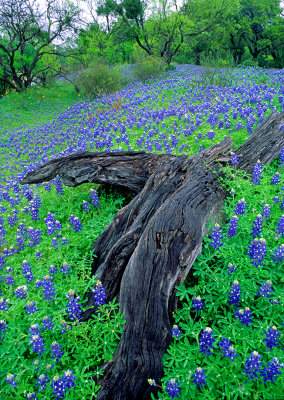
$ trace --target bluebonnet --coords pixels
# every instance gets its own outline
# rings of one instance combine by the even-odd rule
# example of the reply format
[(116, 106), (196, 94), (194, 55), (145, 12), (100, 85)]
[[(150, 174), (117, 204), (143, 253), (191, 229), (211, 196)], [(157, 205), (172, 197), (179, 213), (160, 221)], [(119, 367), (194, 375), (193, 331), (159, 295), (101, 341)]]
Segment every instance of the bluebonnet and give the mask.
[(42, 286), (42, 281), (40, 279), (36, 279), (35, 284), (35, 288), (38, 288)]
[(249, 306), (244, 309), (236, 310), (235, 313), (235, 318), (240, 320), (241, 324), (245, 325), (248, 327), (250, 327), (250, 322), (252, 322), (251, 316), (252, 316)]
[(239, 164), (239, 160), (235, 153), (231, 153), (231, 164), (233, 165), (235, 165)]
[(73, 375), (73, 371), (68, 370), (64, 372), (64, 375), (62, 379), (66, 388), (69, 389), (70, 389), (75, 386), (76, 386), (75, 382), (76, 376)]
[(272, 284), (271, 280), (267, 280), (265, 283), (264, 281), (261, 287), (259, 287), (259, 291), (256, 294), (264, 298), (265, 297), (270, 297), (270, 293), (274, 292), (273, 291), (272, 288)]
[(199, 368), (196, 368), (195, 373), (193, 376), (193, 381), (196, 385), (196, 388), (199, 389), (203, 386), (206, 385), (206, 381), (205, 370), (201, 370), (203, 369), (201, 367), (197, 367)]
[(172, 336), (176, 336), (174, 337), (179, 338), (180, 333), (182, 333), (182, 332), (177, 325), (173, 325), (173, 327), (171, 331)]
[(253, 239), (260, 236), (260, 234), (263, 228), (263, 218), (261, 214), (258, 214), (255, 221), (253, 221), (253, 226), (251, 235), (253, 236)]
[(233, 305), (239, 306), (240, 296), (241, 292), (240, 290), (240, 286), (238, 280), (235, 280), (231, 286), (232, 290), (229, 293), (229, 300), (228, 300), (230, 304), (235, 304)]
[(8, 373), (5, 379), (5, 382), (9, 383), (12, 386), (16, 386), (17, 384), (14, 379), (15, 378), (15, 374), (13, 374), (9, 373), (9, 375)]
[(53, 275), (57, 272), (58, 268), (53, 265), (50, 265), (49, 269), (49, 273)]
[(30, 283), (34, 278), (33, 274), (31, 272), (27, 272), (25, 275), (25, 279), (26, 278), (28, 283)]
[(273, 176), (271, 180), (271, 185), (277, 185), (280, 181), (280, 177), (279, 172), (276, 172)]
[(234, 347), (230, 344), (229, 339), (223, 337), (221, 341), (219, 341), (218, 345), (224, 357), (226, 357), (230, 358), (231, 361), (234, 361), (234, 357), (238, 356)]
[(252, 174), (252, 185), (259, 185), (260, 183), (261, 176), (263, 171), (262, 165), (259, 159), (256, 164), (254, 166)]
[(181, 391), (179, 387), (181, 385), (174, 378), (167, 382), (166, 383), (166, 389), (165, 389), (171, 399), (174, 399), (175, 397), (179, 397), (178, 393)]
[(66, 311), (69, 315), (68, 314), (69, 319), (75, 319), (80, 318), (80, 314), (82, 313), (81, 306), (82, 305), (78, 304), (78, 300), (81, 298), (79, 296), (75, 298), (75, 296), (74, 298), (75, 292), (71, 289), (70, 289), (67, 296), (65, 297), (69, 298), (69, 301), (66, 307)]
[(53, 281), (52, 280), (53, 277), (48, 275), (47, 275), (43, 277), (43, 278), (41, 286), (42, 286), (42, 290), (45, 300), (49, 302), (53, 300), (55, 298), (56, 294)]
[(102, 304), (106, 304), (105, 300), (107, 296), (106, 292), (105, 294), (105, 289), (102, 284), (99, 280), (97, 280), (95, 288), (93, 289), (92, 290), (94, 302), (94, 305), (100, 306), (98, 305)]
[(54, 179), (54, 182), (53, 182), (56, 188), (57, 195), (58, 194), (63, 195), (63, 187), (62, 182), (60, 178), (61, 177), (56, 177), (58, 178)]
[(244, 198), (242, 198), (242, 199), (238, 201), (234, 210), (234, 213), (237, 215), (241, 215), (245, 214), (246, 206), (246, 202)]
[(88, 202), (84, 200), (83, 201), (82, 207), (84, 211), (90, 210), (91, 209)]
[(38, 324), (32, 324), (29, 330), (30, 336), (31, 338), (34, 335), (38, 335), (40, 331), (40, 328)]
[(50, 348), (51, 348), (50, 354), (51, 352), (51, 358), (57, 359), (56, 360), (56, 362), (57, 364), (64, 353), (65, 352), (61, 351), (61, 345), (55, 341), (51, 344)]
[(49, 381), (50, 381), (47, 376), (46, 374), (42, 374), (38, 377), (38, 381), (36, 382), (36, 386), (39, 386), (39, 391), (42, 392), (46, 389), (46, 386)]
[(233, 237), (237, 235), (238, 224), (239, 218), (235, 215), (234, 215), (231, 220), (230, 219), (227, 235), (228, 233), (228, 237)]
[(203, 309), (204, 303), (202, 301), (201, 297), (199, 296), (195, 297), (194, 296), (192, 300), (193, 302), (192, 308), (193, 308), (198, 312)]
[(35, 371), (37, 371), (40, 367), (40, 363), (38, 359), (37, 359), (33, 361), (33, 365), (35, 366)]
[(277, 331), (277, 330), (276, 326), (273, 326), (269, 328), (267, 332), (265, 332), (266, 338), (264, 338), (265, 343), (266, 341), (266, 345), (271, 351), (273, 347), (277, 347), (277, 343), (279, 342), (278, 338), (280, 335)]
[(200, 152), (204, 151), (204, 146), (202, 145), (200, 145), (198, 151)]
[(38, 334), (35, 335), (32, 335), (31, 339), (33, 339), (29, 342), (33, 347), (33, 352), (38, 352), (40, 357), (46, 349), (44, 348), (45, 344), (44, 343), (44, 339)]
[(276, 196), (272, 198), (272, 199), (274, 203), (275, 204), (280, 202), (280, 200), (279, 196)]
[(36, 307), (36, 303), (34, 302), (28, 302), (25, 307), (27, 311), (27, 315), (35, 313), (35, 312), (40, 310), (37, 308)]
[(91, 189), (91, 193), (90, 196), (91, 200), (91, 204), (95, 206), (96, 207), (100, 207), (99, 198), (99, 197), (96, 190), (95, 189)]
[(237, 271), (237, 269), (234, 264), (230, 263), (229, 262), (227, 267), (228, 269), (228, 273), (229, 275), (236, 271)]
[(53, 393), (56, 397), (56, 400), (60, 399), (61, 398), (65, 398), (66, 388), (66, 387), (62, 379), (57, 375), (55, 376), (54, 376), (52, 381), (51, 386), (53, 389), (52, 395)]
[(212, 230), (211, 234), (210, 235), (212, 240), (210, 243), (211, 246), (218, 250), (223, 246), (223, 243), (220, 241), (224, 238), (221, 236), (222, 230), (220, 229), (220, 225), (217, 223), (216, 223)]
[(68, 271), (70, 271), (71, 268), (70, 267), (66, 261), (64, 261), (63, 264), (62, 268), (60, 269), (60, 273), (61, 272), (66, 275)]
[(279, 235), (280, 236), (284, 237), (284, 213), (279, 219), (277, 226), (277, 231)]
[(0, 340), (2, 340), (5, 338), (2, 335), (8, 327), (8, 326), (5, 320), (0, 320)]
[(62, 320), (60, 321), (62, 330), (61, 330), (60, 334), (64, 334), (67, 330), (72, 330), (72, 326), (69, 325), (65, 322), (67, 321)]
[(255, 351), (251, 353), (251, 358), (247, 357), (247, 359), (244, 370), (245, 373), (251, 381), (252, 380), (260, 377), (260, 367), (262, 364), (261, 360), (260, 362), (261, 355), (257, 352)]
[(275, 249), (274, 253), (275, 254), (271, 256), (271, 257), (274, 263), (277, 264), (282, 262), (284, 258), (284, 244), (283, 244), (281, 245), (277, 248)]
[(81, 222), (78, 217), (76, 217), (72, 214), (69, 219), (70, 223), (73, 227), (75, 232), (77, 232), (81, 230), (82, 230), (82, 226)]
[(25, 259), (22, 264), (22, 268), (21, 269), (24, 274), (28, 273), (26, 272), (31, 272), (31, 267), (27, 261)]
[(7, 302), (4, 298), (0, 298), (0, 310), (4, 311), (8, 311)]
[(26, 394), (26, 399), (31, 400), (38, 400), (37, 396), (36, 398), (36, 393), (34, 392), (30, 392)]
[(280, 151), (279, 157), (280, 157), (279, 163), (280, 165), (284, 163), (284, 146), (283, 146)]
[(266, 242), (264, 238), (259, 239), (255, 238), (255, 239), (251, 241), (251, 243), (249, 247), (249, 251), (247, 253), (251, 259), (251, 263), (256, 267), (257, 267), (263, 263), (265, 257), (266, 251), (267, 253)]
[(6, 284), (9, 286), (11, 286), (15, 284), (15, 278), (14, 280), (13, 276), (9, 275), (6, 275), (5, 278)]
[(263, 214), (266, 219), (269, 218), (271, 211), (270, 205), (269, 204), (265, 204), (263, 208)]
[(261, 375), (263, 378), (264, 383), (265, 385), (267, 381), (272, 381), (274, 384), (278, 377), (277, 375), (281, 375), (282, 374), (280, 370), (280, 368), (284, 368), (284, 364), (280, 364), (278, 359), (275, 356), (271, 362), (268, 362), (268, 366), (263, 368), (263, 371), (261, 371)]
[(62, 240), (61, 244), (63, 245), (64, 244), (68, 244), (68, 242), (67, 238), (63, 237), (62, 236)]
[(205, 355), (207, 354), (210, 355), (212, 354), (212, 350), (209, 350), (214, 348), (213, 343), (216, 340), (212, 337), (213, 331), (211, 328), (208, 327), (204, 329), (200, 337), (199, 343), (200, 351), (201, 352)]
[(50, 317), (46, 316), (42, 319), (43, 326), (43, 330), (44, 329), (52, 330), (54, 326), (54, 324), (51, 319)]
[(39, 244), (40, 244), (42, 232), (40, 229), (34, 229), (33, 227), (29, 227), (28, 230), (28, 234), (30, 239), (27, 244), (29, 246), (33, 247)]
[(52, 242), (51, 246), (53, 247), (58, 246), (58, 241), (56, 237), (54, 237), (53, 239), (52, 237)]

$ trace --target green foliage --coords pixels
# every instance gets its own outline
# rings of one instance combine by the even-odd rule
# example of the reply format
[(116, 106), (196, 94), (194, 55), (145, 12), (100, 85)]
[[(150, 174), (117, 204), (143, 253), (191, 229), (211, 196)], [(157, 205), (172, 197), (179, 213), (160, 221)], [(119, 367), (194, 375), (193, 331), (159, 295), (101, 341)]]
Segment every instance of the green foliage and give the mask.
[(142, 57), (137, 59), (135, 65), (134, 72), (137, 78), (142, 81), (146, 81), (148, 79), (152, 77), (161, 75), (162, 74), (168, 69), (167, 65), (163, 59), (159, 57), (153, 56), (149, 56), (147, 57)]
[(84, 70), (76, 80), (76, 85), (78, 86), (79, 90), (82, 95), (87, 97), (92, 96), (101, 96), (116, 92), (121, 88), (122, 84), (122, 80), (121, 75), (118, 70), (114, 69), (110, 69), (107, 65), (101, 64), (96, 64), (91, 68)]

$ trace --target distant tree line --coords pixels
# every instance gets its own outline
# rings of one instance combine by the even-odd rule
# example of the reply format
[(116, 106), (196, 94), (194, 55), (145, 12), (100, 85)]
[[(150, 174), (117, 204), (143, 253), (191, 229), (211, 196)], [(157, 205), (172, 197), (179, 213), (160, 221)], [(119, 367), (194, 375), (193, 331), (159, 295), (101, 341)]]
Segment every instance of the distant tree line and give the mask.
[[(159, 58), (169, 67), (172, 63), (183, 64), (201, 64), (208, 54), (211, 58), (218, 57), (223, 67), (240, 64), (270, 68), (284, 68), (284, 15), (280, 0), (133, 0), (79, 0), (77, 7), (69, 0), (47, 0), (44, 9), (38, 0), (0, 0), (0, 94), (6, 88), (12, 88), (20, 92), (34, 83), (44, 84), (50, 78), (87, 68), (97, 63), (104, 63), (109, 65), (131, 63), (148, 57)], [(89, 11), (83, 13), (82, 9)]]

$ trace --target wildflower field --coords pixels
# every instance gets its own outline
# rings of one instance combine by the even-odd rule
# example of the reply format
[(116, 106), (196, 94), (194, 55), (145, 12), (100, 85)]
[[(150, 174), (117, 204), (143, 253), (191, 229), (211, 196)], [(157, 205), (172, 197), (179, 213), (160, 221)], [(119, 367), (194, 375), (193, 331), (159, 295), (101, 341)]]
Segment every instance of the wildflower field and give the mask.
[[(34, 88), (24, 94), (11, 93), (0, 99), (0, 354), (0, 399), (92, 399), (100, 389), (93, 378), (101, 374), (100, 364), (111, 359), (123, 330), (124, 319), (117, 302), (105, 303), (104, 283), (90, 275), (91, 245), (112, 220), (116, 212), (130, 201), (115, 190), (106, 193), (93, 183), (74, 188), (65, 187), (58, 177), (50, 182), (36, 185), (20, 185), (19, 181), (29, 172), (49, 160), (84, 150), (103, 151), (143, 150), (149, 152), (193, 155), (231, 135), (236, 149), (270, 113), (284, 111), (284, 70), (267, 70), (239, 67), (231, 71), (230, 83), (218, 85), (227, 71), (219, 71), (219, 81), (213, 86), (208, 85), (198, 66), (181, 65), (162, 76), (142, 83), (130, 76), (129, 84), (117, 93), (91, 100), (81, 99), (72, 88), (61, 83), (51, 90)], [(149, 377), (149, 385), (159, 388), (159, 397), (152, 395), (152, 399), (283, 399), (283, 278), (284, 240), (284, 147), (272, 164), (265, 166), (258, 162), (250, 175), (237, 170), (238, 159), (233, 152), (230, 163), (223, 169), (225, 178), (220, 182), (231, 192), (225, 204), (223, 221), (209, 227), (210, 234), (204, 238), (203, 248), (186, 281), (177, 288), (178, 308), (174, 316), (176, 323), (172, 328), (173, 341), (163, 359), (164, 375), (160, 384)], [(100, 305), (92, 320), (81, 322), (80, 316), (84, 310), (84, 296), (92, 288), (94, 304)]]

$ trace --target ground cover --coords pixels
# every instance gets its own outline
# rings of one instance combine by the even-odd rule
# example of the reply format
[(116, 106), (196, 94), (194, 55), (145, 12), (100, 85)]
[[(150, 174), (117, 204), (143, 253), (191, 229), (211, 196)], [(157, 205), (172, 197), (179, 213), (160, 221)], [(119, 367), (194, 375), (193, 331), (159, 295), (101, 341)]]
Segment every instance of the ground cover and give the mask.
[[(0, 231), (1, 241), (0, 264), (2, 269), (0, 307), (2, 350), (7, 361), (1, 371), (1, 395), (12, 398), (53, 398), (57, 395), (71, 399), (88, 398), (99, 389), (90, 377), (103, 360), (109, 359), (118, 342), (122, 326), (122, 318), (116, 304), (101, 306), (94, 323), (80, 323), (77, 319), (84, 294), (90, 286), (99, 291), (99, 285), (88, 274), (88, 258), (90, 246), (125, 200), (118, 194), (100, 196), (98, 207), (94, 185), (85, 185), (75, 189), (63, 188), (59, 178), (50, 184), (19, 187), (18, 182), (26, 173), (47, 160), (82, 150), (112, 151), (117, 150), (141, 150), (191, 155), (230, 135), (236, 147), (241, 144), (257, 124), (273, 111), (281, 111), (284, 71), (264, 71), (254, 68), (233, 70), (233, 84), (228, 87), (207, 86), (200, 80), (200, 69), (190, 66), (180, 66), (174, 71), (169, 71), (166, 76), (143, 83), (134, 82), (117, 93), (103, 98), (74, 102), (73, 94), (59, 107), (50, 101), (51, 107), (42, 109), (42, 124), (23, 125), (24, 111), (19, 121), (9, 126), (7, 122), (7, 104), (12, 104), (13, 96), (0, 100), (2, 130), (1, 135), (1, 210)], [(203, 253), (193, 267), (196, 286), (180, 286), (179, 291), (180, 299), (185, 301), (177, 312), (176, 321), (182, 332), (165, 357), (165, 370), (164, 389), (183, 398), (221, 398), (225, 392), (226, 398), (279, 398), (280, 375), (272, 393), (270, 380), (264, 385), (263, 378), (247, 382), (244, 371), (246, 359), (254, 351), (259, 351), (265, 366), (279, 355), (280, 343), (267, 350), (260, 329), (265, 331), (275, 325), (280, 333), (279, 306), (280, 269), (283, 259), (283, 250), (277, 257), (274, 252), (283, 242), (280, 219), (283, 211), (283, 170), (279, 169), (280, 182), (271, 186), (271, 179), (280, 165), (276, 163), (264, 169), (261, 185), (251, 185), (250, 181), (236, 175), (232, 184), (235, 191), (224, 210), (230, 219), (237, 201), (245, 197), (248, 209), (246, 215), (240, 218), (240, 227), (237, 237), (227, 238), (220, 250), (212, 252), (211, 239), (205, 239)], [(271, 206), (271, 216), (263, 221), (264, 229), (259, 231), (268, 244), (263, 266), (254, 267), (246, 253), (250, 244), (253, 221), (258, 213), (263, 213), (263, 200)], [(254, 318), (251, 327), (244, 327), (234, 314), (239, 308), (227, 302), (233, 279), (238, 281), (242, 292), (241, 305), (250, 306)], [(227, 337), (233, 326), (236, 331), (229, 334), (238, 355), (232, 363), (217, 348), (218, 336)], [(212, 329), (216, 349), (212, 355), (199, 353), (200, 336), (206, 327)], [(268, 299), (256, 294), (257, 286), (271, 279), (275, 296)], [(195, 369), (200, 367), (208, 378), (199, 390), (192, 380)], [(205, 306), (203, 310), (192, 309), (192, 297), (200, 296)], [(227, 266), (230, 261), (238, 270), (228, 276)], [(31, 102), (27, 107), (31, 116), (33, 108), (39, 110), (39, 104)], [(29, 315), (26, 307), (28, 302), (37, 302)], [(54, 325), (43, 322), (45, 316), (50, 317)], [(239, 371), (233, 380), (230, 369)], [(165, 390), (162, 398), (167, 399), (170, 395)], [(14, 293), (21, 286), (22, 295)], [(210, 341), (211, 331), (206, 331)]]

